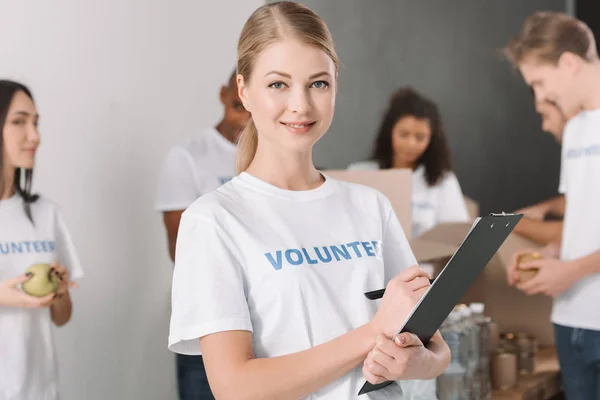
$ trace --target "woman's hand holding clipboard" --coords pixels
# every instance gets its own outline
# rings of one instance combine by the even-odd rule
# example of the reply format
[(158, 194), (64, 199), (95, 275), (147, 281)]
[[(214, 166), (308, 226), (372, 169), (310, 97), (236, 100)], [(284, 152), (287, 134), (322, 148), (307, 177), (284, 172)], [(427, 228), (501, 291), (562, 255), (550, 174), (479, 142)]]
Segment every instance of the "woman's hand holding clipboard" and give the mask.
[[(426, 376), (435, 377), (446, 368), (450, 360), (450, 351), (439, 334), (429, 342), (436, 344), (430, 348), (426, 348), (417, 335), (407, 332), (395, 335), (396, 327), (391, 330), (377, 335), (375, 346), (364, 361), (362, 371), (368, 382), (375, 385), (388, 381), (399, 380), (422, 379)], [(378, 312), (370, 323), (375, 324), (382, 315), (381, 311), (388, 309), (397, 315), (399, 307), (406, 310), (405, 317), (411, 312), (428, 290), (431, 284), (431, 277), (425, 272), (414, 266), (400, 274), (389, 282)]]
[[(507, 238), (523, 215), (502, 214), (492, 214), (477, 219), (463, 242), (447, 264), (424, 294), (392, 337), (393, 341), (401, 333), (408, 332), (417, 336), (426, 347), (432, 338), (454, 307), (460, 300)], [(366, 381), (358, 395), (378, 390), (390, 385), (394, 381), (387, 381), (374, 385)], [(384, 293), (381, 289), (375, 292), (369, 292), (365, 294), (368, 298), (374, 298)]]

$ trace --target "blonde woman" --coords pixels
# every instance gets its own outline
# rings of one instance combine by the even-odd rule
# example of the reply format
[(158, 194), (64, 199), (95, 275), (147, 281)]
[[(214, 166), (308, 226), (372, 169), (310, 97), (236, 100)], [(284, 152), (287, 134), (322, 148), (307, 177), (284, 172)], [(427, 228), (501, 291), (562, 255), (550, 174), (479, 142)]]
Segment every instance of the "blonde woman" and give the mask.
[[(258, 8), (244, 25), (238, 47), (238, 90), (244, 106), (252, 115), (240, 139), (237, 160), (238, 176), (212, 193), (202, 196), (184, 212), (178, 234), (173, 282), (173, 305), (169, 345), (174, 352), (203, 355), (211, 388), (217, 399), (355, 399), (366, 377), (372, 384), (387, 380), (432, 379), (446, 370), (451, 354), (438, 332), (426, 349), (413, 334), (402, 334), (395, 344), (390, 338), (429, 286), (428, 275), (418, 267), (399, 222), (386, 198), (372, 189), (331, 179), (313, 167), (312, 148), (327, 131), (333, 119), (339, 62), (329, 32), (323, 21), (311, 10), (294, 2), (277, 2)], [(366, 398), (398, 399), (399, 385), (391, 385)], [(387, 290), (379, 305), (366, 299), (363, 293), (387, 285)]]

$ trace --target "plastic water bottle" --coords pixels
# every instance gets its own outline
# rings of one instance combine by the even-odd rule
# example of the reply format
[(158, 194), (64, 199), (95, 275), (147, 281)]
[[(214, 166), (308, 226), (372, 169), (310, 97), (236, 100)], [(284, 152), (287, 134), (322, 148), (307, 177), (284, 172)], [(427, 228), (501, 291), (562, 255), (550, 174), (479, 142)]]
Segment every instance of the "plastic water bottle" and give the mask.
[(483, 400), (487, 400), (491, 399), (491, 373), (490, 369), (491, 359), (491, 318), (484, 316), (485, 305), (482, 303), (471, 303), (470, 308), (473, 313), (473, 319), (479, 327), (479, 353), (480, 351), (478, 371), (480, 387), (480, 398)]
[(454, 313), (456, 313), (457, 317), (456, 325), (459, 332), (460, 341), (459, 348), (459, 361), (465, 370), (464, 383), (464, 399), (470, 400), (471, 396), (472, 378), (470, 368), (471, 347), (471, 343), (463, 311), (466, 307), (466, 305), (457, 305), (454, 309)]
[(466, 389), (468, 392), (468, 399), (480, 400), (479, 393), (479, 384), (478, 380), (477, 369), (479, 362), (479, 350), (478, 339), (479, 335), (477, 326), (471, 317), (472, 313), (468, 306), (462, 304), (455, 307), (455, 309), (461, 314), (461, 329), (463, 334), (461, 340), (461, 344), (463, 348), (462, 353), (464, 362), (463, 363), (466, 369)]
[(471, 309), (467, 306), (463, 311), (465, 314), (465, 319), (467, 322), (468, 329), (470, 333), (471, 347), (470, 369), (472, 380), (472, 388), (471, 399), (476, 400), (481, 400), (481, 393), (479, 369), (480, 361), (480, 338), (479, 327), (473, 318)]
[(469, 340), (470, 354), (468, 370), (471, 381), (471, 400), (481, 400), (480, 380), (479, 373), (480, 352), (479, 347), (479, 328), (473, 319), (471, 309), (466, 306), (463, 310), (465, 324), (468, 334)]
[(460, 362), (460, 340), (461, 332), (457, 323), (459, 320), (459, 315), (455, 312), (451, 312), (441, 328), (441, 333), (444, 340), (449, 346), (451, 353), (451, 361), (449, 366), (445, 372), (437, 378), (437, 394), (438, 400), (469, 400), (465, 395), (464, 387), (466, 370)]

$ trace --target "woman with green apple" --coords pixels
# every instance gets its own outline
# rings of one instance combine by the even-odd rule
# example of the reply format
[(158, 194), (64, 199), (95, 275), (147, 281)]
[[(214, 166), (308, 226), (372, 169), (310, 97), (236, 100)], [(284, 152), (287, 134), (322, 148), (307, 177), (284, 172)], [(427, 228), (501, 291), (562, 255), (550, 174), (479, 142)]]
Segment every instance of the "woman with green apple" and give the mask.
[(19, 399), (54, 400), (58, 399), (58, 380), (51, 325), (62, 326), (71, 319), (72, 307), (69, 287), (74, 285), (70, 280), (82, 277), (82, 270), (72, 241), (56, 205), (48, 200), (31, 193), (32, 176), (36, 152), (40, 142), (40, 136), (37, 128), (39, 117), (31, 92), (23, 84), (0, 79), (0, 300), (0, 399)]

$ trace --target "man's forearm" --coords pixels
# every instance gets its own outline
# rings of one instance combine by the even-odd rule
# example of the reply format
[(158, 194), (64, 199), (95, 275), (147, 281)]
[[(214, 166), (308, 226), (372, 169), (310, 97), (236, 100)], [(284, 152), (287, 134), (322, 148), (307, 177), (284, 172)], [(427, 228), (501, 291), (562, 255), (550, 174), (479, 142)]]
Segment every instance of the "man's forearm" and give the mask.
[(166, 230), (168, 243), (169, 255), (173, 263), (175, 260), (176, 244), (179, 226), (182, 214), (185, 210), (181, 210), (167, 211), (163, 213), (163, 220)]
[(61, 326), (65, 324), (70, 320), (72, 312), (72, 304), (69, 293), (68, 291), (59, 297), (51, 304), (50, 309), (52, 321), (58, 326)]
[(176, 245), (175, 240), (169, 240), (168, 246), (169, 248), (169, 255), (171, 259), (172, 262), (176, 262), (175, 261)]
[(547, 211), (547, 214), (549, 214), (557, 216), (564, 217), (565, 213), (566, 204), (565, 195), (560, 195), (547, 201), (543, 203), (546, 207)]
[(559, 229), (554, 232), (554, 237), (546, 245), (541, 251), (543, 256), (549, 258), (560, 258), (561, 253), (562, 239), (562, 235), (563, 225), (561, 224)]
[(592, 275), (600, 273), (600, 250), (589, 255), (579, 259), (573, 261), (582, 279)]
[(553, 241), (558, 237), (559, 237), (562, 230), (563, 223), (560, 221), (540, 221), (527, 218), (522, 218), (515, 228), (514, 232), (523, 236), (530, 240), (540, 244), (545, 245)]

